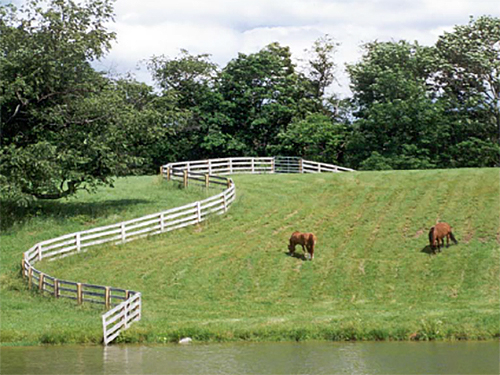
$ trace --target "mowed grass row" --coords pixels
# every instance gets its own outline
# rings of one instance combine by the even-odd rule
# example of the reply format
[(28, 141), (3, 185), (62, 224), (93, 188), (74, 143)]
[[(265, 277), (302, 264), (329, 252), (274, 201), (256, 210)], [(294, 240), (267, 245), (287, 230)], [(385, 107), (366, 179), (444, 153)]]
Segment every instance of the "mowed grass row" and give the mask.
[[(186, 335), (204, 341), (247, 340), (280, 340), (483, 339), (499, 337), (499, 284), (500, 194), (498, 170), (489, 169), (345, 173), (341, 174), (235, 176), (238, 199), (226, 216), (215, 218), (202, 225), (121, 246), (108, 246), (56, 262), (46, 262), (38, 268), (61, 278), (118, 286), (141, 291), (143, 295), (143, 319), (123, 335), (120, 340), (132, 342), (170, 342)], [(14, 317), (9, 318), (8, 331), (2, 323), (2, 341), (98, 342), (102, 336), (98, 309), (56, 301), (45, 302), (35, 294), (20, 289), (10, 292), (18, 296), (23, 309), (31, 309), (29, 315), (42, 315), (29, 325)], [(313, 262), (287, 255), (287, 240), (294, 230), (314, 232), (319, 238)], [(450, 222), (459, 243), (436, 255), (429, 255), (427, 232), (437, 220)], [(3, 324), (8, 312), (2, 307)], [(189, 189), (188, 193), (196, 194), (196, 189)]]

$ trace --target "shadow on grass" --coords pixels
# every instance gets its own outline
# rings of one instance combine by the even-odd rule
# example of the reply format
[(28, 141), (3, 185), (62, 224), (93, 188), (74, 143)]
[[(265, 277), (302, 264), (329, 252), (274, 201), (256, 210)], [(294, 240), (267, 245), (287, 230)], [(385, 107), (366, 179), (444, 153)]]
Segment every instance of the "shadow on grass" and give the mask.
[(308, 259), (304, 253), (297, 253), (297, 252), (290, 254), (290, 252), (286, 251), (288, 252), (284, 252), (285, 255), (298, 259), (305, 261), (309, 260)]
[(427, 245), (420, 251), (423, 253), (425, 253), (431, 255), (435, 255), (443, 251), (443, 249), (447, 249), (449, 246), (444, 247), (443, 245), (441, 248), (441, 250), (438, 250), (437, 247), (434, 251), (430, 246), (431, 245)]
[[(436, 254), (432, 248), (431, 249), (430, 245), (426, 245), (421, 251), (421, 253), (424, 253), (430, 255), (434, 255)], [(437, 253), (437, 250), (436, 251)]]
[(453, 244), (449, 244), (451, 245), (441, 246), (441, 249), (439, 250), (436, 248), (434, 251), (430, 246), (430, 245), (425, 246), (421, 251), (423, 253), (430, 254), (428, 255), (433, 255), (437, 254), (450, 247), (454, 245)]
[(83, 221), (91, 221), (97, 218), (120, 212), (132, 206), (149, 202), (147, 199), (119, 199), (100, 202), (80, 202), (58, 201), (40, 201), (28, 207), (20, 207), (0, 202), (0, 230), (5, 231), (17, 224), (21, 224), (33, 218), (42, 216), (49, 218), (55, 218), (63, 220), (81, 216)]

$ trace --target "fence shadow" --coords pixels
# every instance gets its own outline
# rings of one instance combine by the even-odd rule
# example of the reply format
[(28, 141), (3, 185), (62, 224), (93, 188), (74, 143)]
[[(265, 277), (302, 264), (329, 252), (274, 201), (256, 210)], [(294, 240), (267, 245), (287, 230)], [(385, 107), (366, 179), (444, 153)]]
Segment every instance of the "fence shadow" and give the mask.
[(53, 201), (47, 202), (41, 201), (27, 207), (21, 207), (1, 201), (0, 202), (0, 230), (5, 231), (17, 224), (22, 224), (30, 219), (42, 216), (45, 218), (50, 218), (64, 220), (79, 216), (81, 216), (83, 221), (91, 221), (97, 218), (120, 212), (134, 205), (147, 203), (148, 199), (116, 199), (99, 202), (81, 202)]

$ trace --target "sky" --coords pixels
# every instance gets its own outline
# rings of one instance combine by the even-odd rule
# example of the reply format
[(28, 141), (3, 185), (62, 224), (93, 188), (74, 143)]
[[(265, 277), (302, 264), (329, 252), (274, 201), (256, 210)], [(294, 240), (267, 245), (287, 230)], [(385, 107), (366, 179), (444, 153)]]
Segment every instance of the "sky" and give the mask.
[(95, 66), (99, 69), (115, 74), (132, 73), (138, 80), (154, 84), (144, 62), (154, 56), (164, 55), (171, 59), (179, 55), (181, 49), (187, 49), (192, 55), (207, 53), (211, 55), (211, 60), (222, 68), (240, 52), (247, 54), (255, 53), (273, 41), (290, 47), (293, 55), (297, 60), (305, 57), (304, 50), (311, 47), (314, 41), (327, 34), (340, 44), (335, 57), (337, 68), (337, 81), (330, 90), (342, 96), (349, 96), (349, 80), (345, 70), (345, 64), (358, 62), (362, 55), (362, 44), (375, 40), (384, 41), (398, 40), (417, 41), (423, 45), (431, 45), (446, 31), (452, 31), (454, 25), (467, 24), (471, 16), (478, 17), (482, 15), (500, 16), (500, 0), (231, 0), (117, 0), (115, 4), (115, 23), (109, 26), (117, 35), (117, 39), (107, 57)]

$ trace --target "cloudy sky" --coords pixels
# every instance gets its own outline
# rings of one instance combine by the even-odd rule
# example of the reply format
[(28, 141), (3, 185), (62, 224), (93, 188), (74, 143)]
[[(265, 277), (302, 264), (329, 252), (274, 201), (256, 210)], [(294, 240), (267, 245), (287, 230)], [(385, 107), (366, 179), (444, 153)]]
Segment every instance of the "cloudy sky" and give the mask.
[(223, 67), (240, 52), (247, 53), (257, 52), (268, 44), (275, 41), (290, 47), (295, 58), (302, 58), (304, 49), (310, 47), (316, 39), (327, 34), (340, 43), (336, 56), (338, 81), (333, 90), (342, 95), (349, 95), (348, 80), (344, 71), (345, 63), (355, 63), (361, 56), (361, 44), (375, 40), (384, 41), (404, 39), (426, 45), (432, 45), (444, 31), (451, 31), (454, 25), (468, 23), (470, 15), (477, 17), (484, 15), (500, 16), (500, 0), (245, 0), (117, 0), (115, 4), (116, 22), (109, 27), (117, 33), (117, 40), (108, 56), (97, 67), (102, 70), (118, 73), (132, 72), (138, 80), (152, 83), (150, 75), (142, 61), (154, 55), (164, 55), (171, 58), (177, 57), (181, 48), (186, 49), (192, 54), (209, 53), (213, 62)]

